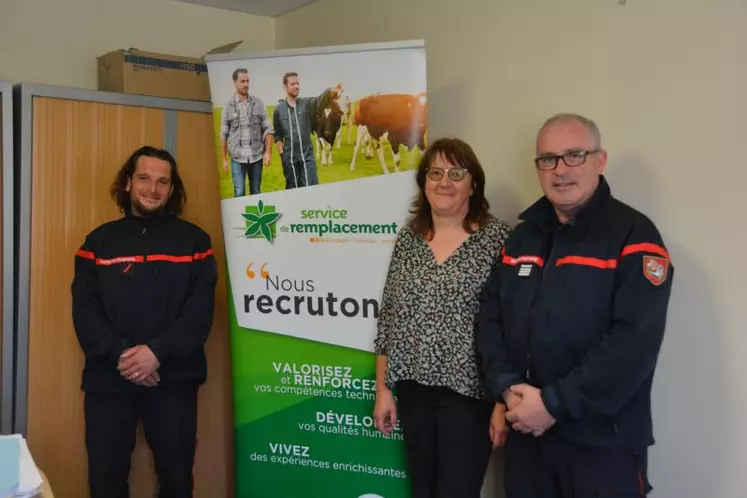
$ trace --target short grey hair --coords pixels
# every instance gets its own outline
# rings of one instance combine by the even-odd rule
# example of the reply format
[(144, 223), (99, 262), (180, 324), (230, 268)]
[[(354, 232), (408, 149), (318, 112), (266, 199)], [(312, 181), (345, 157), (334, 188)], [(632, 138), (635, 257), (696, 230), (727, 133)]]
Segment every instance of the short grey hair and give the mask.
[(595, 143), (595, 148), (600, 149), (601, 147), (601, 134), (599, 129), (595, 122), (592, 120), (579, 114), (571, 113), (560, 113), (548, 118), (538, 132), (536, 137), (539, 137), (544, 130), (552, 124), (573, 121), (578, 122), (587, 128)]

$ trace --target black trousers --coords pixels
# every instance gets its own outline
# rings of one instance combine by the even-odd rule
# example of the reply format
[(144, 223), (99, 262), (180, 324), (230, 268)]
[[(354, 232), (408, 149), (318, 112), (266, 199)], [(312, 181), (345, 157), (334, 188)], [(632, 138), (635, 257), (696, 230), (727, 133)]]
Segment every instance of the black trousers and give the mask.
[(397, 383), (398, 413), (404, 436), (404, 443), (412, 491), (412, 498), (479, 498), (492, 449), (489, 433), (490, 418), (494, 405), (467, 397), (443, 387), (429, 387), (407, 381)]
[(549, 433), (538, 438), (511, 430), (506, 444), (505, 463), (505, 488), (507, 498), (642, 498), (652, 490), (647, 478), (647, 449), (595, 448), (571, 442)]
[(131, 454), (135, 445), (138, 420), (142, 418), (145, 436), (154, 458), (155, 469), (159, 484), (158, 498), (191, 498), (193, 489), (193, 466), (196, 442), (197, 386), (182, 387), (148, 388), (135, 393), (86, 393), (84, 405), (88, 459), (90, 498), (129, 498), (129, 478), (131, 463)]

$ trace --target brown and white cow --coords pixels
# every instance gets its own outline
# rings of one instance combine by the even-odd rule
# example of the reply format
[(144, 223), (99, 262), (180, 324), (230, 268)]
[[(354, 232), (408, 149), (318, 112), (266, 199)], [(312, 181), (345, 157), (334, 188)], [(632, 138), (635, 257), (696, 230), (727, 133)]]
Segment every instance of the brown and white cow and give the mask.
[[(387, 139), (391, 146), (395, 171), (399, 171), (400, 157), (399, 148), (402, 144), (410, 150), (418, 148), (421, 152), (425, 150), (425, 137), (427, 125), (427, 114), (426, 93), (416, 95), (408, 94), (377, 94), (363, 98), (358, 103), (354, 118), (357, 126), (357, 135), (350, 170), (354, 170), (356, 158), (360, 147), (366, 140), (370, 140), (372, 146), (377, 150), (384, 174), (389, 173), (381, 143), (381, 139)], [(368, 150), (366, 156), (369, 157)]]
[(346, 96), (330, 100), (328, 104), (316, 117), (313, 131), (317, 138), (318, 144), (317, 155), (321, 155), (321, 166), (331, 165), (333, 161), (332, 158), (332, 146), (339, 134), (343, 121), (343, 117), (348, 113), (349, 103), (349, 98)]
[[(343, 116), (342, 122), (343, 126), (346, 126), (347, 131), (347, 135), (346, 144), (352, 144), (352, 132), (355, 126), (354, 115), (355, 110), (352, 102), (346, 96), (348, 104), (347, 111)], [(340, 131), (337, 138), (337, 148), (340, 148), (341, 142), (341, 138), (342, 134)]]

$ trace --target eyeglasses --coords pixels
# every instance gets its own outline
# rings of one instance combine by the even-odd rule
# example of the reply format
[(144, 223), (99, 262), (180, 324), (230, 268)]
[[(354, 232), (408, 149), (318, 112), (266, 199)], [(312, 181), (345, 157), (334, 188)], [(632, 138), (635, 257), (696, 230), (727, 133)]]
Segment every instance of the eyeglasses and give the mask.
[(591, 151), (577, 149), (567, 151), (562, 154), (550, 155), (545, 155), (535, 158), (534, 162), (537, 168), (544, 171), (555, 170), (561, 158), (565, 164), (570, 167), (580, 166), (585, 163), (588, 155), (599, 152), (599, 150), (589, 150)]
[(440, 181), (443, 177), (446, 172), (448, 177), (451, 181), (458, 182), (463, 180), (468, 171), (466, 168), (458, 167), (446, 169), (435, 167), (429, 167), (426, 173), (429, 179), (436, 181)]

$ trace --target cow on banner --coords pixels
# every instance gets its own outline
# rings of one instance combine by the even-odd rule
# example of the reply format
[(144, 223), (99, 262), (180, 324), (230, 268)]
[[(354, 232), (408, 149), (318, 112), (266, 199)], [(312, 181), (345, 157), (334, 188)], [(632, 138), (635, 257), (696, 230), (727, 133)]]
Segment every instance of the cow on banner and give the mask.
[(317, 141), (315, 149), (321, 161), (321, 166), (331, 165), (333, 161), (332, 156), (332, 146), (337, 140), (337, 147), (339, 149), (340, 131), (350, 106), (350, 100), (348, 96), (331, 99), (325, 108), (320, 110), (315, 119), (314, 127), (314, 131)]
[(426, 149), (425, 138), (427, 122), (427, 116), (426, 93), (421, 93), (416, 95), (406, 94), (378, 94), (366, 97), (359, 101), (354, 117), (357, 128), (357, 135), (350, 170), (354, 170), (356, 157), (360, 147), (366, 140), (370, 141), (370, 146), (377, 150), (384, 174), (389, 173), (381, 143), (384, 138), (389, 141), (392, 150), (394, 171), (399, 171), (400, 157), (399, 148), (402, 144), (410, 150), (417, 148), (422, 152)]

